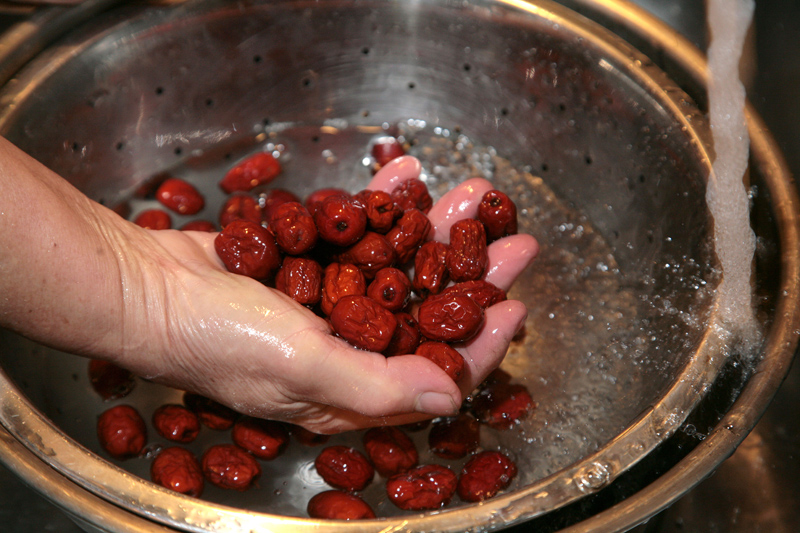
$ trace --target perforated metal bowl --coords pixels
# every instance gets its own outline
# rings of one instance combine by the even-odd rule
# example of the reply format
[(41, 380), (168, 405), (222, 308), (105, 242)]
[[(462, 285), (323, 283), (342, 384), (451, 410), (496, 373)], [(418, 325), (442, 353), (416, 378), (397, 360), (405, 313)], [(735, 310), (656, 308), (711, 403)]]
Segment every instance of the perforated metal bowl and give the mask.
[[(512, 194), (521, 210), (521, 229), (535, 235), (544, 246), (540, 258), (521, 278), (510, 296), (524, 300), (530, 311), (524, 338), (512, 346), (503, 367), (530, 389), (540, 407), (514, 432), (483, 432), (482, 445), (509, 450), (520, 466), (520, 475), (506, 493), (480, 506), (455, 503), (439, 512), (405, 516), (384, 500), (379, 479), (365, 494), (384, 518), (352, 524), (303, 519), (306, 501), (323, 487), (308, 467), (315, 451), (296, 448), (267, 465), (260, 489), (243, 494), (208, 490), (204, 502), (174, 494), (147, 482), (147, 459), (116, 463), (104, 457), (94, 435), (95, 416), (107, 406), (90, 391), (83, 359), (53, 352), (5, 332), (0, 339), (0, 419), (19, 458), (20, 444), (78, 488), (152, 523), (196, 531), (413, 530), (459, 531), (498, 528), (547, 514), (599, 492), (648, 457), (680, 428), (722, 371), (739, 361), (714, 335), (714, 289), (717, 279), (703, 194), (711, 153), (705, 119), (686, 93), (648, 59), (613, 34), (560, 5), (545, 1), (399, 2), (373, 0), (283, 1), (236, 3), (202, 0), (166, 5), (123, 5), (82, 24), (30, 60), (0, 92), (0, 132), (100, 202), (137, 211), (148, 204), (133, 197), (138, 186), (165, 170), (199, 181), (218, 179), (222, 167), (269, 142), (283, 153), (286, 172), (276, 186), (288, 186), (301, 195), (326, 184), (362, 188), (370, 176), (361, 161), (369, 138), (388, 129), (414, 142), (412, 152), (423, 161), (426, 179), (436, 196), (472, 174), (484, 175)], [(796, 199), (767, 146), (755, 146), (762, 153), (752, 178), (759, 186), (759, 302), (766, 338), (761, 364), (776, 364), (781, 372), (795, 347), (797, 326)], [(141, 382), (128, 401), (147, 413), (180, 393)], [(218, 437), (208, 435), (194, 445), (198, 451)], [(726, 382), (722, 388), (731, 400), (739, 389)], [(358, 433), (336, 437), (338, 441), (358, 443)], [(209, 199), (212, 213), (221, 198)]]

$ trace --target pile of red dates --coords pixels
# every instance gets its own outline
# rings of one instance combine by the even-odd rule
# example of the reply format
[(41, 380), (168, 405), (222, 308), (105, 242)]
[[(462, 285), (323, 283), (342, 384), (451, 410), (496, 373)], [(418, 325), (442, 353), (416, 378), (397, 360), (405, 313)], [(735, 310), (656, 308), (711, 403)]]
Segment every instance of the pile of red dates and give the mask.
[[(487, 245), (492, 241), (517, 232), (516, 206), (498, 189), (487, 192), (479, 205), (478, 218), (461, 220), (451, 226), (449, 245), (429, 239), (432, 227), (427, 215), (433, 202), (424, 181), (414, 178), (404, 182), (391, 192), (364, 190), (353, 194), (338, 188), (320, 189), (302, 200), (288, 190), (273, 188), (257, 197), (249, 192), (272, 181), (281, 173), (280, 162), (268, 153), (257, 153), (231, 168), (218, 184), (228, 196), (218, 219), (221, 230), (215, 238), (216, 253), (230, 272), (251, 277), (287, 295), (329, 321), (334, 333), (356, 347), (393, 357), (413, 354), (429, 358), (457, 382), (464, 372), (464, 360), (453, 344), (470, 340), (483, 326), (485, 309), (507, 297), (503, 290), (482, 279), (488, 263)], [(373, 510), (357, 494), (373, 481), (376, 472), (386, 480), (386, 495), (400, 510), (434, 510), (448, 504), (456, 493), (463, 502), (482, 502), (508, 487), (518, 470), (510, 457), (496, 450), (478, 451), (480, 423), (500, 430), (509, 429), (535, 406), (525, 386), (510, 383), (510, 376), (497, 369), (457, 417), (438, 419), (429, 428), (428, 443), (431, 453), (448, 460), (469, 457), (460, 474), (441, 464), (419, 464), (419, 452), (407, 433), (425, 425), (374, 428), (363, 434), (363, 452), (348, 446), (324, 447), (315, 460), (316, 471), (332, 489), (315, 495), (308, 503), (308, 515), (314, 518), (351, 519), (375, 518)], [(292, 438), (306, 445), (323, 445), (327, 438), (277, 422), (243, 417), (208, 399), (187, 392), (182, 405), (163, 405), (152, 414), (152, 424), (161, 437), (177, 444), (161, 450), (150, 465), (153, 482), (190, 496), (200, 496), (205, 481), (225, 489), (246, 490), (262, 474), (258, 460), (271, 460), (279, 456)], [(145, 422), (130, 405), (118, 405), (103, 413), (98, 422), (98, 438), (109, 455), (120, 460), (141, 455), (147, 443)], [(202, 194), (184, 180), (169, 177), (160, 184), (154, 195), (167, 209), (187, 216), (200, 212), (205, 204)], [(89, 369), (94, 388), (106, 398), (117, 399), (130, 391), (131, 377), (108, 363), (93, 362)], [(202, 425), (217, 430), (230, 430), (232, 443), (211, 446), (199, 460), (188, 450), (177, 445), (194, 441)], [(377, 169), (405, 152), (402, 145), (388, 136), (373, 143), (370, 150)], [(167, 229), (171, 226), (168, 212), (157, 209), (142, 212), (134, 222), (149, 229)], [(217, 232), (217, 224), (197, 219), (180, 229)]]

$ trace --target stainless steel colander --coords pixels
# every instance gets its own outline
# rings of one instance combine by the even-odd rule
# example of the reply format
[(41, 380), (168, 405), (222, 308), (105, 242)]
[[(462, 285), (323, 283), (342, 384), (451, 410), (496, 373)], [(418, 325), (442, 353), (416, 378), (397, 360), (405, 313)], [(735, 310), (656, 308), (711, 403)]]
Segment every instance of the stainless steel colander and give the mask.
[[(297, 448), (267, 465), (260, 489), (243, 494), (208, 490), (204, 502), (173, 494), (148, 482), (148, 459), (114, 463), (104, 456), (94, 436), (95, 416), (107, 406), (89, 390), (85, 359), (54, 352), (5, 332), (0, 339), (0, 421), (17, 449), (20, 444), (75, 486), (140, 518), (188, 531), (309, 531), (324, 527), (348, 531), (496, 529), (536, 517), (584, 500), (619, 479), (675, 434), (724, 370), (732, 365), (752, 371), (714, 335), (714, 287), (718, 281), (703, 190), (712, 152), (704, 116), (688, 95), (647, 57), (610, 32), (558, 4), (546, 1), (418, 1), (357, 0), (232, 2), (198, 0), (177, 3), (121, 5), (83, 23), (28, 61), (0, 91), (0, 132), (96, 200), (132, 213), (149, 205), (134, 191), (163, 171), (212, 184), (232, 161), (266, 145), (283, 153), (286, 171), (277, 183), (302, 195), (321, 186), (363, 187), (370, 175), (362, 160), (368, 139), (386, 131), (403, 136), (423, 163), (426, 181), (437, 196), (465, 178), (480, 174), (511, 194), (521, 210), (520, 227), (540, 239), (543, 253), (510, 293), (530, 308), (524, 337), (512, 345), (503, 367), (530, 389), (540, 407), (514, 432), (484, 432), (482, 445), (509, 450), (520, 466), (521, 475), (506, 493), (482, 505), (454, 504), (439, 512), (405, 516), (384, 500), (379, 480), (365, 494), (384, 518), (352, 525), (303, 519), (307, 499), (324, 487), (309, 467), (315, 450)], [(784, 364), (796, 344), (796, 199), (760, 145), (761, 156), (751, 174), (763, 193), (756, 202), (761, 249), (758, 292), (766, 340), (760, 364)], [(147, 413), (181, 393), (142, 382), (127, 401)], [(193, 445), (199, 450), (221, 437), (208, 434)], [(359, 434), (345, 434), (333, 441), (359, 443)], [(223, 199), (211, 197), (208, 209), (213, 212)], [(734, 399), (739, 387), (723, 384)]]

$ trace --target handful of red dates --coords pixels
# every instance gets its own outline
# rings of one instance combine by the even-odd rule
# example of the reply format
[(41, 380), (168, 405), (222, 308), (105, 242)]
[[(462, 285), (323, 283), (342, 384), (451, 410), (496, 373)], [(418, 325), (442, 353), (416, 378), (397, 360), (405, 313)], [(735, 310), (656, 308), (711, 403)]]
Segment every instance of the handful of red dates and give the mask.
[[(427, 215), (433, 203), (425, 182), (413, 177), (391, 192), (364, 190), (353, 194), (338, 188), (320, 189), (302, 200), (287, 190), (272, 188), (258, 198), (248, 192), (270, 182), (281, 173), (280, 163), (269, 153), (259, 153), (238, 164), (225, 175), (219, 185), (229, 195), (219, 216), (220, 232), (215, 239), (215, 250), (228, 271), (253, 278), (284, 293), (328, 320), (334, 332), (357, 348), (378, 352), (390, 357), (412, 354), (430, 359), (457, 382), (464, 372), (465, 361), (453, 345), (473, 338), (483, 326), (485, 308), (506, 299), (505, 291), (482, 279), (488, 263), (487, 245), (492, 241), (517, 232), (516, 207), (506, 194), (496, 189), (486, 193), (479, 205), (478, 218), (461, 220), (451, 226), (449, 245), (429, 239), (432, 227)], [(495, 450), (478, 451), (480, 424), (501, 430), (510, 428), (535, 405), (527, 390), (499, 369), (493, 373), (460, 416), (433, 421), (427, 440), (431, 453), (448, 460), (469, 457), (459, 475), (445, 465), (420, 464), (416, 446), (406, 433), (425, 425), (375, 428), (363, 433), (364, 452), (345, 446), (324, 447), (314, 463), (318, 473), (333, 489), (312, 496), (306, 511), (313, 518), (352, 519), (375, 518), (372, 508), (356, 494), (372, 482), (375, 472), (386, 479), (387, 496), (398, 508), (415, 511), (437, 509), (447, 504), (456, 493), (465, 503), (489, 499), (509, 485), (518, 471), (511, 457)], [(151, 464), (152, 481), (176, 491), (199, 497), (205, 480), (221, 488), (245, 490), (262, 474), (258, 460), (271, 460), (280, 455), (292, 436), (304, 445), (323, 445), (327, 437), (275, 422), (242, 417), (211, 400), (187, 393), (183, 405), (164, 405), (153, 413), (152, 424), (162, 437), (177, 444), (161, 451)], [(121, 404), (101, 414), (97, 436), (108, 453), (119, 460), (141, 454), (146, 444), (145, 423), (133, 408)], [(155, 196), (166, 208), (181, 214), (195, 214), (205, 206), (202, 194), (185, 181), (171, 177), (160, 184)], [(176, 445), (193, 441), (202, 425), (217, 430), (230, 430), (233, 443), (211, 446), (198, 461), (191, 452)], [(94, 364), (92, 381), (97, 391), (124, 390), (130, 379), (116, 369)], [(376, 168), (405, 153), (394, 138), (382, 138), (371, 146)], [(152, 229), (170, 228), (170, 215), (161, 209), (142, 212), (134, 222)], [(216, 231), (216, 225), (209, 221), (193, 221), (181, 229)]]

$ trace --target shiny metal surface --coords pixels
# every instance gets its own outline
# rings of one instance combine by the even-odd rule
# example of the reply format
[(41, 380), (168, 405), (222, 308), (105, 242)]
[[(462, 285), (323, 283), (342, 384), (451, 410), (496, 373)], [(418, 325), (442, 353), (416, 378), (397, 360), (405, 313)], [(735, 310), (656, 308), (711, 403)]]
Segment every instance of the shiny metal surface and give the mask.
[[(729, 449), (731, 445), (731, 442), (736, 441), (734, 440), (742, 435), (736, 435), (733, 440), (729, 439), (721, 439), (719, 445), (721, 449)], [(499, 527), (503, 525), (503, 522), (513, 521), (514, 517), (510, 515), (508, 517), (500, 521), (496, 521), (493, 525)], [(756, 411), (758, 410), (760, 404), (759, 402), (763, 403), (763, 397), (758, 396), (754, 405), (748, 406), (752, 409), (754, 406)], [(671, 431), (675, 429), (680, 424), (681, 420), (672, 420), (675, 426), (670, 428), (665, 428)], [(614, 226), (615, 221), (610, 221), (606, 220), (601, 222), (609, 224), (609, 227), (605, 229), (614, 228), (619, 226)], [(567, 190), (567, 193), (572, 192), (574, 193), (574, 190), (570, 191), (570, 183), (563, 184)], [(461, 525), (456, 524), (453, 526), (457, 528), (453, 530), (459, 530), (458, 528), (462, 529), (467, 526)], [(748, 419), (743, 421), (746, 428), (747, 424), (755, 421)], [(775, 384), (767, 380), (767, 388), (771, 387)], [(588, 210), (592, 210), (592, 205), (587, 205), (589, 206), (585, 206)], [(720, 459), (717, 457), (712, 457), (712, 461), (717, 461)], [(454, 524), (451, 519), (449, 524), (446, 526), (449, 527)], [(777, 373), (781, 371), (780, 365), (778, 365)], [(432, 522), (429, 519), (425, 524)], [(578, 154), (579, 157), (582, 157), (582, 154)], [(573, 479), (574, 478), (574, 474), (572, 474)], [(626, 522), (629, 524), (632, 522)], [(599, 219), (600, 217), (596, 217)], [(613, 233), (613, 229), (611, 230)], [(547, 160), (550, 161), (550, 159)], [(600, 204), (600, 202), (597, 203)]]

